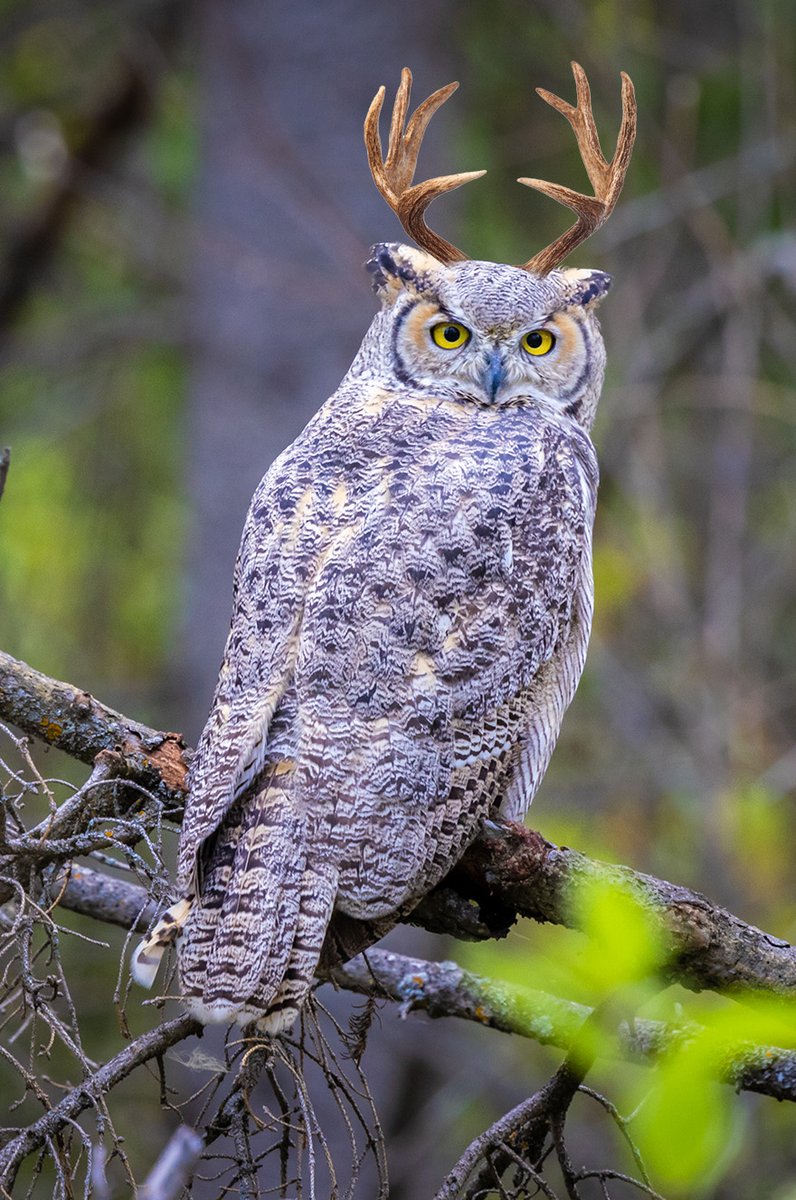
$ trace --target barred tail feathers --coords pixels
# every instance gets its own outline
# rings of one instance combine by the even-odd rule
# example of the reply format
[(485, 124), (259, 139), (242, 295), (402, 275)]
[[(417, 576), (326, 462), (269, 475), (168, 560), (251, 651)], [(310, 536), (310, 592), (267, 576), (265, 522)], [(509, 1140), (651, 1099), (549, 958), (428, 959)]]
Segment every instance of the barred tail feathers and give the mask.
[(289, 793), (290, 776), (283, 770), (279, 776), (276, 771), (259, 795), (234, 805), (215, 839), (201, 892), (179, 945), (179, 962), (183, 992), (189, 1009), (204, 1023), (235, 1021), (244, 1025), (266, 1013), (288, 975), (298, 929), (302, 926), (303, 893), (307, 867), (307, 830), (304, 810), (293, 802)]
[(311, 989), (337, 896), (339, 870), (324, 860), (311, 855), (300, 885), (298, 917), (288, 961), (276, 992), (260, 987), (252, 998), (251, 1007), (252, 1019), (257, 1019), (260, 1031), (273, 1035), (277, 1034), (292, 1025)]

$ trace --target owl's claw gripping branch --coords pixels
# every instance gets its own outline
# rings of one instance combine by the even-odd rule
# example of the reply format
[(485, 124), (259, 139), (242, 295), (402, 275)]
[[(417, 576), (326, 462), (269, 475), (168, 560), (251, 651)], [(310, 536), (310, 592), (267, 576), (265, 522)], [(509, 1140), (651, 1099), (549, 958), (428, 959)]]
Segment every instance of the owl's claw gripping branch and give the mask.
[(378, 190), (398, 217), (407, 233), (425, 250), (444, 263), (463, 261), (467, 256), (456, 247), (429, 229), (424, 218), (425, 210), (436, 197), (484, 175), (484, 170), (434, 178), (413, 185), (419, 151), (427, 128), (434, 114), (460, 85), (454, 82), (436, 91), (418, 106), (405, 128), (412, 82), (411, 70), (404, 68), (394, 104), (389, 137), (387, 156), (383, 157), (379, 128), (379, 121), (385, 95), (384, 85), (379, 89), (367, 113), (364, 128), (365, 141), (371, 173)]
[(578, 63), (572, 62), (572, 69), (576, 87), (577, 103), (573, 106), (545, 89), (536, 88), (538, 95), (566, 118), (573, 130), (585, 169), (594, 190), (594, 197), (586, 196), (566, 187), (534, 178), (520, 178), (518, 182), (539, 191), (573, 210), (577, 216), (575, 224), (552, 243), (523, 264), (523, 268), (543, 276), (563, 261), (573, 249), (594, 233), (609, 217), (620, 195), (628, 169), (636, 136), (637, 111), (634, 87), (628, 75), (622, 71), (622, 119), (615, 152), (610, 163), (603, 156), (592, 110), (590, 89), (586, 73)]

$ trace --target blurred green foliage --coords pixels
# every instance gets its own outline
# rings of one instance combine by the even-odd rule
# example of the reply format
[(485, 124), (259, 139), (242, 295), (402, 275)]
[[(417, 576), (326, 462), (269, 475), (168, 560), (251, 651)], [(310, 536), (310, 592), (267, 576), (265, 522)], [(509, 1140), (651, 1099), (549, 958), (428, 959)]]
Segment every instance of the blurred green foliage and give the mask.
[[(183, 413), (186, 366), (170, 301), (182, 284), (167, 246), (169, 209), (183, 213), (193, 178), (196, 150), (189, 82), (175, 61), (140, 122), (108, 140), (115, 155), (112, 169), (97, 176), (77, 165), (79, 197), (41, 276), (31, 263), (25, 303), (13, 310), (14, 321), (0, 332), (0, 438), (12, 448), (12, 467), (0, 514), (0, 638), (5, 648), (55, 675), (72, 678), (99, 693), (108, 688), (148, 711), (153, 680), (165, 667), (178, 625), (185, 532)], [(0, 160), (5, 199), (0, 214), (8, 258), (33, 226), (55, 222), (54, 206), (65, 181), (65, 155), (79, 148), (115, 101), (137, 31), (132, 9), (126, 21), (116, 21), (110, 9), (74, 6), (66, 16), (44, 6), (25, 15), (17, 4), (6, 15), (5, 54), (0, 60), (0, 98), (7, 117), (5, 153)]]
[[(601, 1085), (626, 1119), (624, 1127), (650, 1172), (653, 1184), (674, 1199), (709, 1195), (745, 1150), (749, 1122), (731, 1089), (720, 1080), (729, 1063), (757, 1062), (765, 1047), (796, 1048), (795, 1003), (785, 998), (738, 992), (729, 1000), (707, 992), (695, 995), (670, 985), (665, 971), (673, 954), (655, 910), (628, 888), (598, 874), (581, 881), (571, 902), (579, 932), (556, 930), (514, 939), (508, 952), (499, 952), (491, 942), (465, 946), (457, 957), (478, 973), (520, 989), (513, 1002), (511, 991), (500, 993), (502, 1012), (512, 1012), (519, 1028), (526, 1022), (531, 1037), (545, 1039), (545, 1019), (555, 1041), (573, 1018), (562, 1014), (560, 998), (588, 1006), (593, 1015), (577, 1030), (573, 1026), (569, 1034), (580, 1054), (610, 1064), (609, 1083)], [(667, 1044), (654, 1070), (639, 1071), (629, 1066), (618, 1036), (623, 1025), (632, 1029), (639, 1018), (660, 1021), (668, 1031)], [(526, 991), (542, 980), (548, 992)]]

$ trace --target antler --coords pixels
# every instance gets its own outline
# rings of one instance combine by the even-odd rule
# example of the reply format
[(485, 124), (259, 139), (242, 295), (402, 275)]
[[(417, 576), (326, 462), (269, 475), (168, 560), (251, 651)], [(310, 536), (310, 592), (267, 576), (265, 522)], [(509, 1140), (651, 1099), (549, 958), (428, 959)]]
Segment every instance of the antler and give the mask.
[(387, 156), (383, 158), (379, 127), (379, 120), (385, 95), (385, 86), (380, 87), (367, 113), (364, 128), (365, 141), (371, 173), (377, 188), (398, 217), (406, 231), (421, 248), (443, 263), (466, 260), (467, 255), (428, 228), (424, 219), (425, 210), (435, 197), (482, 176), (484, 171), (471, 172), (435, 178), (413, 185), (418, 155), (426, 129), (433, 115), (458, 87), (456, 81), (433, 93), (415, 110), (404, 132), (404, 125), (409, 104), (412, 79), (411, 71), (404, 67), (393, 108)]
[(603, 156), (591, 106), (590, 88), (583, 68), (573, 61), (572, 68), (576, 86), (577, 102), (575, 108), (555, 95), (541, 88), (536, 89), (541, 98), (567, 118), (575, 134), (579, 150), (590, 181), (594, 189), (594, 197), (586, 196), (560, 185), (536, 179), (520, 178), (518, 182), (537, 190), (572, 209), (577, 215), (577, 222), (550, 245), (523, 264), (524, 269), (543, 275), (561, 263), (575, 247), (585, 240), (606, 221), (618, 200), (628, 168), (636, 135), (637, 112), (634, 88), (628, 75), (622, 72), (622, 120), (615, 153), (609, 164)]

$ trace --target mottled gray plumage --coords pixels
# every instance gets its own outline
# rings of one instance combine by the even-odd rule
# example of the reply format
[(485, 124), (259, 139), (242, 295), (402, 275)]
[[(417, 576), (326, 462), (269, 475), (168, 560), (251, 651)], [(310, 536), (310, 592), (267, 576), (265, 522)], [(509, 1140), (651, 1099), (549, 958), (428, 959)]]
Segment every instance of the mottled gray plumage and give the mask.
[[(511, 266), (472, 261), (443, 265), (422, 251), (392, 244), (375, 247), (369, 267), (382, 304), (342, 385), (268, 471), (251, 502), (235, 574), (232, 626), (211, 712), (194, 761), (180, 847), (179, 887), (192, 901), (179, 943), (180, 979), (188, 1006), (204, 1021), (261, 1019), (261, 1027), (275, 1033), (293, 1020), (308, 992), (329, 921), (335, 908), (357, 918), (382, 918), (411, 906), (451, 868), (491, 812), (521, 818), (540, 783), (583, 667), (592, 613), (591, 538), (598, 468), (589, 435), (602, 381), (605, 353), (593, 309), (611, 282), (599, 271), (554, 270), (544, 278)], [(431, 331), (439, 322), (459, 323), (471, 335), (453, 350), (435, 344)], [(554, 335), (553, 349), (537, 357), (522, 347), (522, 335), (540, 328)]]

